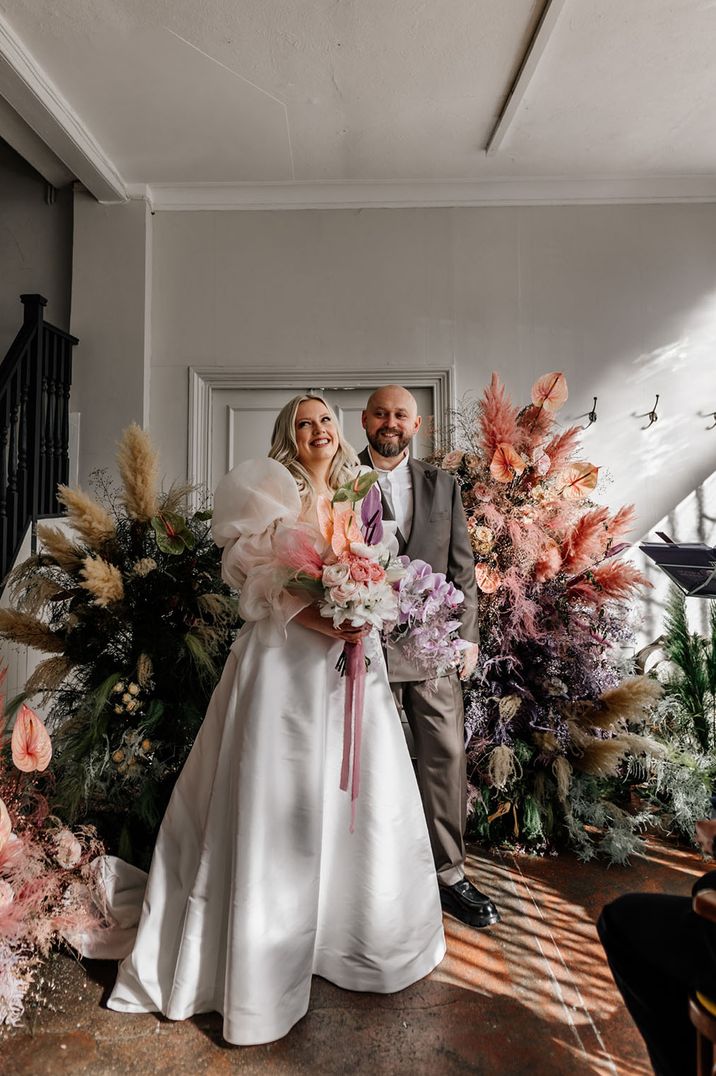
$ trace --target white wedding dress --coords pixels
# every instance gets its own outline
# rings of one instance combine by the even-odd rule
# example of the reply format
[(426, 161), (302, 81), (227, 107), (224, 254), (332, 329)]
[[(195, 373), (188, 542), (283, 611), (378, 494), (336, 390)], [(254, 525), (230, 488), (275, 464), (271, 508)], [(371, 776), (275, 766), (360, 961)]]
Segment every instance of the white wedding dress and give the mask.
[[(125, 956), (108, 1007), (125, 1012), (160, 1011), (173, 1020), (212, 1010), (223, 1013), (225, 1039), (235, 1044), (256, 1044), (281, 1038), (308, 1010), (312, 974), (320, 975), (348, 990), (395, 992), (422, 978), (441, 961), (445, 951), (438, 887), (418, 789), (377, 640), (367, 640), (371, 663), (366, 680), (360, 792), (354, 832), (350, 833), (350, 794), (339, 789), (342, 748), (344, 684), (335, 668), (343, 644), (294, 622), (291, 617), (306, 603), (276, 586), (270, 545), (277, 526), (297, 522), (302, 507), (294, 481), (282, 465), (266, 459), (241, 465), (223, 480), (216, 494), (213, 531), (223, 553), (223, 577), (241, 588), (241, 612), (247, 623), (239, 632), (193, 748), (180, 775), (160, 829), (146, 886), (138, 929), (124, 930)], [(123, 879), (120, 861), (108, 859), (105, 868), (110, 911), (116, 904), (120, 925), (128, 925), (127, 892), (142, 893), (144, 878), (134, 869)]]

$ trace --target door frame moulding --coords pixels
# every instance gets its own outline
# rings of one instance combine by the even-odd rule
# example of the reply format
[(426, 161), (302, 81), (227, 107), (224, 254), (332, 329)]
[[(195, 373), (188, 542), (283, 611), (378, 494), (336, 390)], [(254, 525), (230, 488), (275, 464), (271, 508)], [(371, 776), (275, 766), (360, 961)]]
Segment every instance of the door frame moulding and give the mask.
[(265, 367), (197, 367), (189, 366), (189, 413), (187, 475), (189, 484), (205, 489), (209, 487), (211, 450), (211, 418), (214, 392), (218, 390), (304, 388), (308, 385), (325, 390), (370, 388), (387, 382), (387, 376), (394, 374), (396, 382), (408, 387), (424, 387), (433, 390), (435, 405), (435, 426), (438, 433), (456, 404), (455, 367), (432, 368), (375, 366), (362, 368), (359, 374), (344, 370), (316, 367), (298, 369), (294, 366), (267, 371)]

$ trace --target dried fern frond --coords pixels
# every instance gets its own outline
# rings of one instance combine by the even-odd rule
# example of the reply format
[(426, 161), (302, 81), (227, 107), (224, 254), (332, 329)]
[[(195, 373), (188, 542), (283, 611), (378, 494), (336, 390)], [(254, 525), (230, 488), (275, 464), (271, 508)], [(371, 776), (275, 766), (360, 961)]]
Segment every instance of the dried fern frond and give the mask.
[(65, 679), (73, 667), (73, 661), (62, 654), (45, 660), (38, 665), (28, 679), (25, 685), (25, 690), (29, 696), (43, 692), (49, 692), (57, 689)]
[(122, 499), (130, 516), (135, 520), (146, 522), (156, 515), (158, 510), (157, 488), (158, 484), (158, 457), (148, 433), (140, 428), (136, 423), (132, 423), (124, 432), (118, 446), (117, 461), (124, 489)]
[(0, 609), (0, 636), (15, 643), (51, 653), (61, 653), (64, 648), (64, 638), (62, 634), (52, 631), (44, 622), (33, 616), (13, 609)]
[(57, 500), (66, 506), (70, 523), (90, 548), (98, 549), (115, 536), (116, 530), (113, 519), (105, 508), (80, 488), (73, 489), (65, 485), (58, 485)]
[(617, 687), (605, 692), (595, 704), (582, 707), (577, 715), (582, 725), (606, 729), (611, 728), (617, 721), (636, 722), (643, 720), (645, 711), (654, 705), (663, 694), (663, 688), (655, 679), (645, 676), (637, 676), (624, 679)]
[(88, 556), (85, 560), (80, 574), (84, 580), (80, 585), (91, 593), (96, 604), (105, 607), (124, 598), (124, 588), (122, 576), (118, 568), (98, 556)]
[(50, 558), (67, 573), (72, 574), (77, 572), (87, 552), (76, 545), (62, 529), (43, 524), (39, 524), (37, 528), (37, 536), (43, 548), (43, 554)]

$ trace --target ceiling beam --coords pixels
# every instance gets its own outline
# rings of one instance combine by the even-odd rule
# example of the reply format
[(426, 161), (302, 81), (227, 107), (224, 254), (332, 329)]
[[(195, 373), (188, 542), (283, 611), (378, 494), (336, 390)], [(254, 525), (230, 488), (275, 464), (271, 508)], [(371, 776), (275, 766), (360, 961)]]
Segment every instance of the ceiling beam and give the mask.
[(4, 17), (0, 14), (0, 95), (48, 148), (66, 167), (100, 202), (114, 203), (127, 201), (126, 185), (120, 174), (70, 105), (24, 45)]
[(567, 0), (547, 0), (542, 14), (528, 45), (517, 73), (498, 118), (490, 134), (485, 147), (486, 156), (493, 156), (501, 146), (517, 113), (521, 106), (528, 88)]
[(71, 183), (75, 177), (47, 146), (4, 99), (0, 96), (0, 137), (44, 179), (53, 187), (59, 189)]

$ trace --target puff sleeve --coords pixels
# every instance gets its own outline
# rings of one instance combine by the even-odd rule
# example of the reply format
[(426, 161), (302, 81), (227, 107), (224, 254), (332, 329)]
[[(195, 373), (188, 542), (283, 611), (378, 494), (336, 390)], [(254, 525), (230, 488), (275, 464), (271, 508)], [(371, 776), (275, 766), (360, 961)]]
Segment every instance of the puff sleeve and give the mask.
[(242, 462), (221, 480), (215, 492), (212, 522), (212, 534), (215, 542), (222, 550), (222, 576), (225, 582), (240, 591), (239, 612), (243, 620), (256, 622), (260, 640), (267, 646), (281, 645), (286, 640), (286, 626), (291, 619), (310, 602), (310, 598), (292, 595), (285, 590), (286, 572), (276, 561), (273, 544), (277, 524), (289, 526), (297, 523), (302, 507), (296, 483), (285, 467), (276, 461), (267, 458)]

